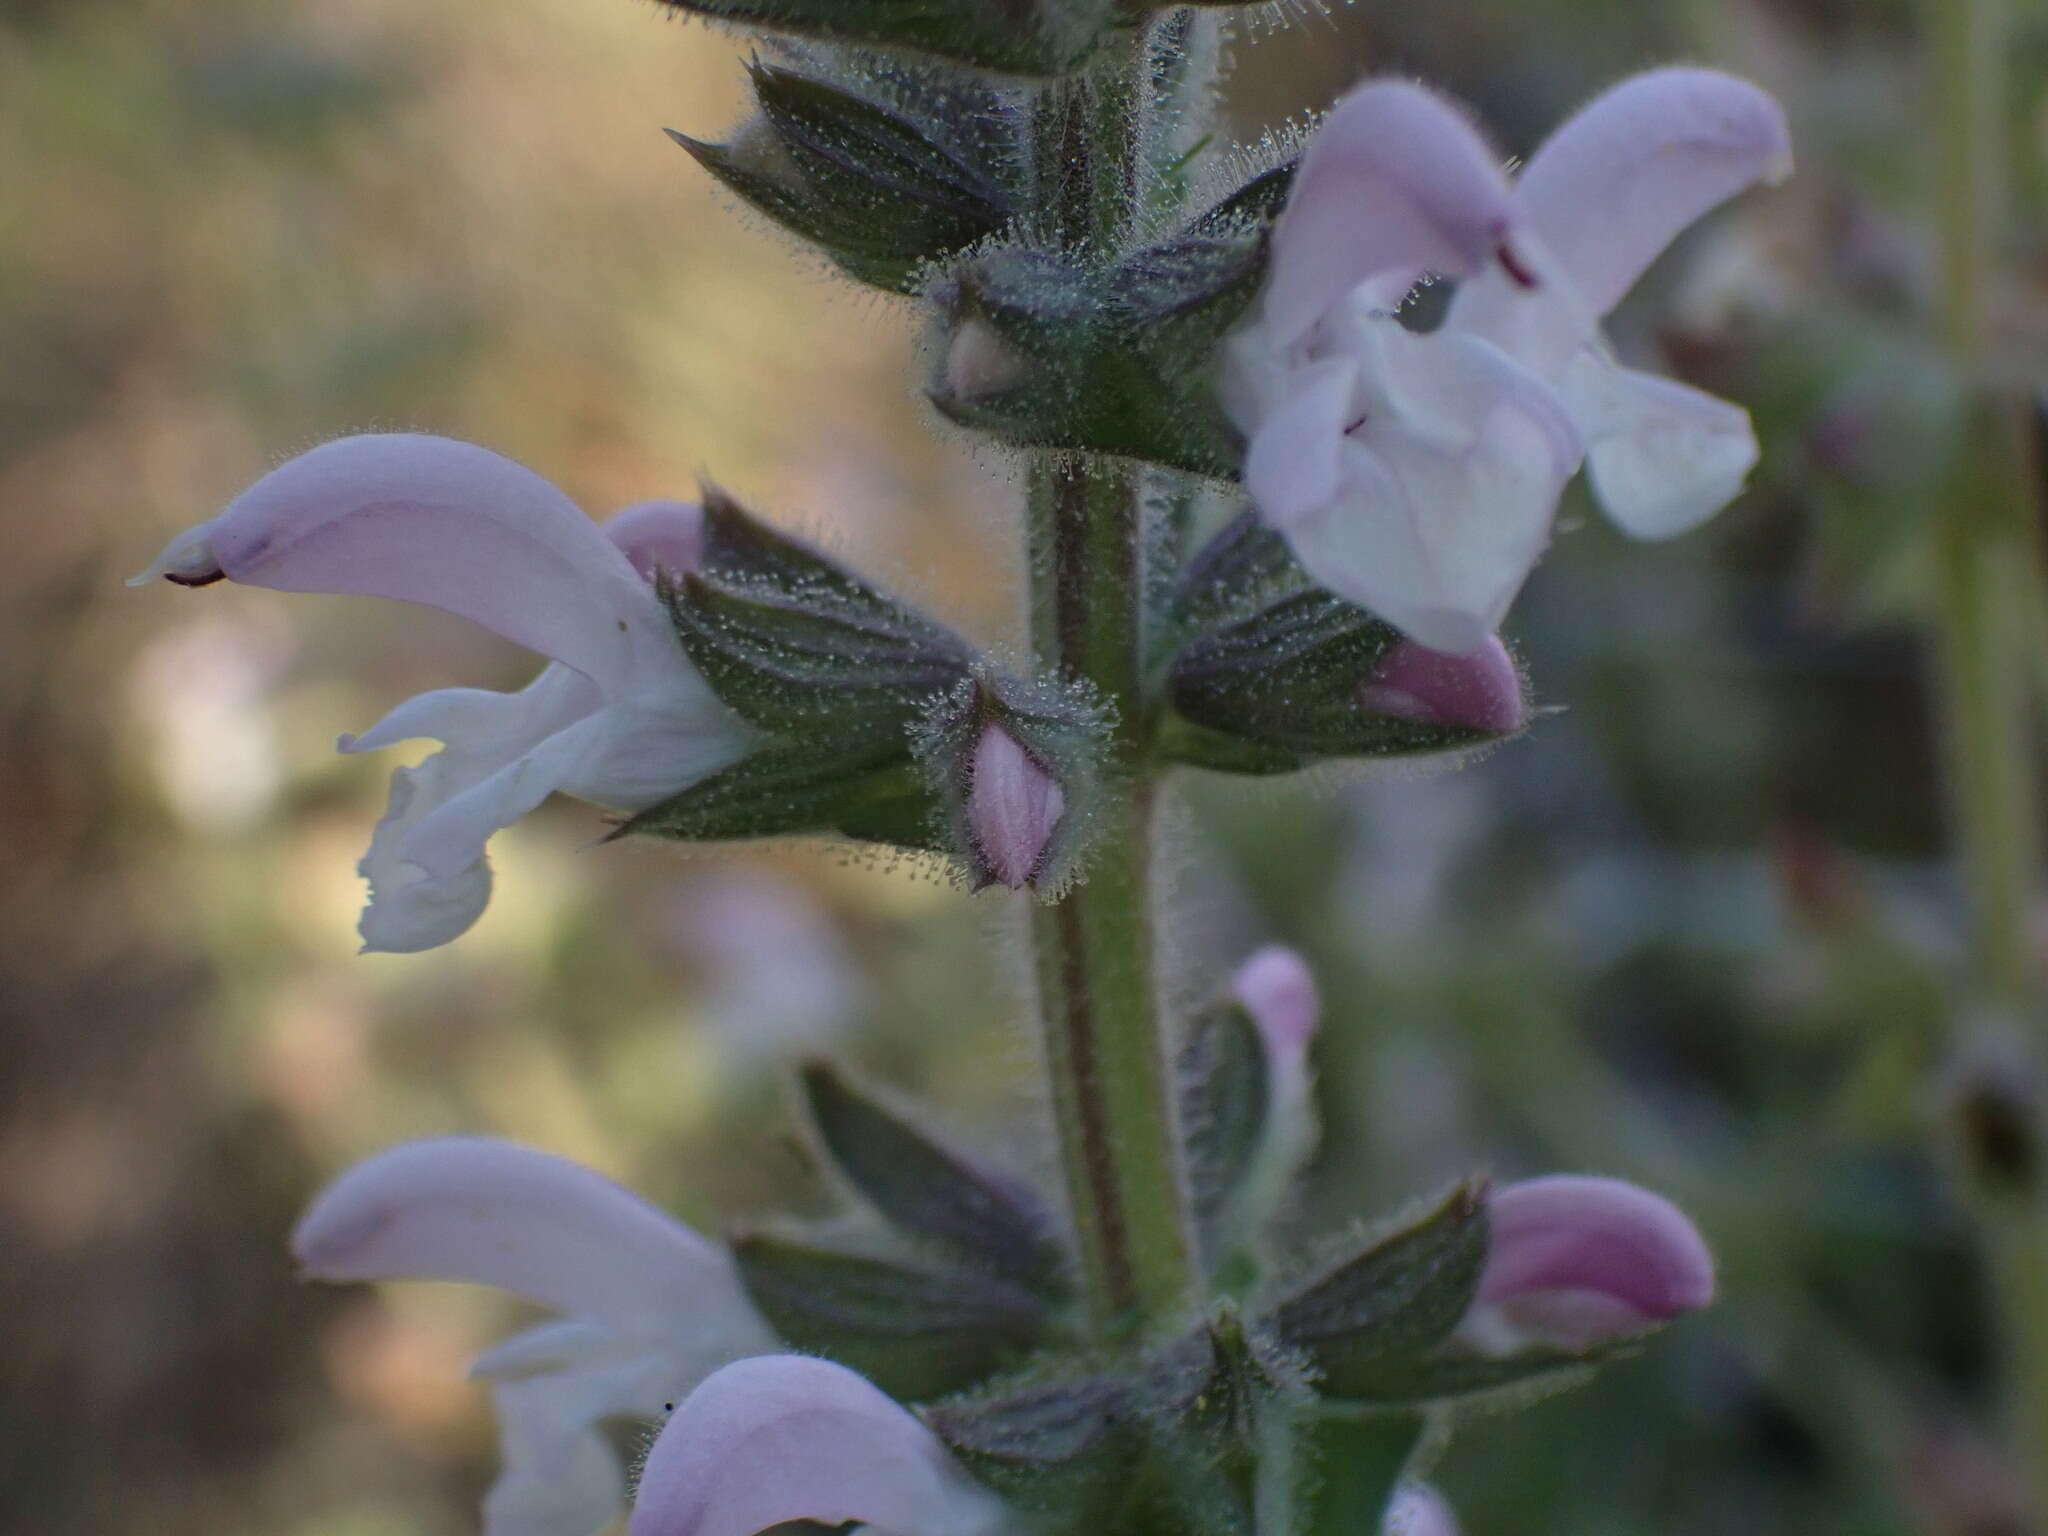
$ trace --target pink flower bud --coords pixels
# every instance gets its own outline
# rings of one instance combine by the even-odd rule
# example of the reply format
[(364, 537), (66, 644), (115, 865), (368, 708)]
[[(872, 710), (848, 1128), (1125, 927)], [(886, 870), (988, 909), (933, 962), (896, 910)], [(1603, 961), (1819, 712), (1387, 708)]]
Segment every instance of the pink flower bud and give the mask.
[(1361, 706), (1375, 713), (1430, 724), (1498, 733), (1515, 732), (1526, 720), (1521, 680), (1510, 655), (1498, 637), (1489, 635), (1480, 647), (1469, 654), (1457, 655), (1431, 650), (1412, 640), (1404, 640), (1390, 650), (1359, 695)]
[(1683, 1213), (1664, 1198), (1618, 1179), (1552, 1175), (1506, 1186), (1488, 1197), (1491, 1245), (1474, 1307), (1460, 1327), (1468, 1341), (1490, 1352), (1508, 1351), (1534, 1341), (1577, 1349), (1648, 1328), (1709, 1304), (1715, 1292), (1714, 1262), (1699, 1232)]
[(944, 384), (951, 397), (968, 403), (1004, 393), (1021, 384), (1031, 371), (1030, 361), (984, 320), (971, 317), (957, 328), (947, 349)]
[(652, 582), (662, 575), (674, 579), (695, 571), (702, 565), (704, 536), (702, 508), (696, 504), (670, 501), (652, 501), (633, 504), (612, 515), (603, 529), (640, 575)]
[(967, 822), (975, 853), (985, 878), (1015, 889), (1029, 885), (1040, 867), (1051, 838), (1064, 812), (1065, 798), (1058, 783), (1007, 730), (992, 722), (984, 727), (973, 752), (969, 768)]
[(1321, 1002), (1314, 979), (1301, 955), (1283, 946), (1269, 945), (1252, 954), (1240, 967), (1232, 981), (1231, 992), (1257, 1024), (1270, 1052), (1278, 1059), (1299, 1059), (1305, 1052), (1319, 1020)]
[(1458, 1536), (1459, 1527), (1449, 1503), (1429, 1485), (1418, 1483), (1404, 1483), (1399, 1487), (1389, 1508), (1383, 1526), (1384, 1536)]

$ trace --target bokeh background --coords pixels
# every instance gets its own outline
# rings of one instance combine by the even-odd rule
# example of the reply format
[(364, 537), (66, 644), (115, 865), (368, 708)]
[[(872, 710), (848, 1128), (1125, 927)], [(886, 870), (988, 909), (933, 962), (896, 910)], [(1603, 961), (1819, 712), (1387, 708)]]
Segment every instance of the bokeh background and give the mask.
[[(939, 1103), (957, 1131), (1043, 1169), (1001, 898), (968, 899), (935, 872), (807, 845), (690, 855), (656, 844), (593, 848), (596, 814), (561, 803), (496, 839), (499, 894), (473, 934), (433, 955), (356, 957), (354, 872), (391, 765), (331, 751), (403, 695), (453, 681), (515, 687), (533, 664), (484, 635), (415, 611), (239, 590), (126, 592), (119, 579), (277, 460), (342, 430), (396, 426), (452, 433), (515, 452), (596, 511), (716, 478), (985, 638), (1011, 633), (1014, 483), (916, 400), (912, 306), (853, 289), (719, 195), (659, 129), (715, 137), (741, 115), (742, 41), (623, 0), (4, 0), (0, 35), (0, 1165), (0, 1530), (49, 1536), (430, 1536), (469, 1531), (492, 1463), (489, 1416), (463, 1365), (509, 1322), (501, 1299), (449, 1286), (317, 1291), (294, 1282), (283, 1238), (310, 1192), (350, 1161), (404, 1137), (461, 1129), (519, 1137), (596, 1165), (708, 1227), (820, 1193), (790, 1130), (780, 1065), (820, 1045)], [(1979, 1261), (1934, 1129), (1945, 1084), (2002, 1060), (1996, 1028), (1971, 1014), (1929, 691), (1923, 526), (1958, 411), (1926, 319), (1935, 291), (1921, 12), (1887, 0), (1361, 0), (1332, 16), (1255, 17), (1231, 47), (1230, 126), (1247, 139), (1374, 68), (1422, 72), (1473, 102), (1515, 151), (1616, 74), (1679, 55), (1722, 64), (1772, 87), (1793, 112), (1802, 173), (1700, 229), (1643, 286), (1615, 326), (1624, 349), (1753, 405), (1766, 449), (1753, 489), (1704, 533), (1668, 547), (1627, 546), (1577, 500), (1509, 629), (1551, 715), (1470, 771), (1185, 788), (1177, 804), (1176, 923), (1189, 991), (1267, 938), (1300, 945), (1324, 977), (1323, 1148), (1303, 1227), (1375, 1211), (1468, 1170), (1595, 1169), (1656, 1184), (1695, 1211), (1724, 1260), (1724, 1303), (1577, 1394), (1468, 1429), (1438, 1471), (1476, 1536), (2017, 1536)], [(2014, 162), (1998, 336), (2012, 369), (2038, 369), (2048, 328), (2048, 9), (2024, 0), (2009, 61)]]

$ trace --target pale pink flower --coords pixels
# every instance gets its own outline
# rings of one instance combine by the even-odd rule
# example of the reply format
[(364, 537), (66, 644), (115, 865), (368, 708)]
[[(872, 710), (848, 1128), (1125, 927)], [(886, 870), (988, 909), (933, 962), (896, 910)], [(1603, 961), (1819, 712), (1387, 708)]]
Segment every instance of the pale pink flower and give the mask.
[(438, 437), (403, 434), (341, 438), (294, 459), (256, 482), (216, 518), (176, 536), (137, 583), (158, 575), (191, 587), (225, 579), (282, 590), (390, 597), (456, 613), (552, 660), (520, 693), (451, 688), (413, 697), (360, 736), (341, 738), (343, 752), (366, 752), (419, 736), (439, 739), (444, 750), (393, 775), (390, 803), (359, 869), (371, 887), (360, 930), (368, 950), (415, 951), (446, 943), (473, 925), (490, 897), (487, 839), (558, 791), (616, 810), (644, 809), (740, 758), (755, 736), (720, 702), (684, 655), (649, 577), (660, 570), (681, 574), (695, 565), (701, 542), (701, 514), (683, 503), (648, 503), (624, 512), (606, 535), (542, 477), (486, 449)]
[(346, 1171), (312, 1203), (293, 1234), (292, 1251), (308, 1277), (331, 1281), (410, 1279), (458, 1280), (499, 1287), (562, 1315), (517, 1334), (476, 1361), (472, 1373), (491, 1382), (500, 1425), (502, 1473), (485, 1501), (485, 1536), (593, 1536), (616, 1515), (624, 1499), (623, 1472), (598, 1425), (614, 1415), (651, 1420), (713, 1370), (737, 1358), (774, 1349), (778, 1344), (747, 1299), (727, 1252), (594, 1171), (533, 1149), (485, 1138), (447, 1137), (399, 1145)]
[[(1248, 439), (1244, 483), (1314, 577), (1434, 650), (1466, 654), (1484, 646), (1547, 543), (1559, 494), (1584, 460), (1596, 495), (1623, 530), (1641, 538), (1677, 535), (1712, 514), (1739, 490), (1758, 453), (1745, 412), (1688, 387), (1618, 366), (1604, 344), (1598, 323), (1682, 229), (1736, 192), (1790, 171), (1789, 137), (1782, 111), (1758, 88), (1723, 74), (1691, 68), (1655, 70), (1618, 84), (1563, 125), (1511, 186), (1492, 151), (1460, 111), (1425, 89), (1402, 81), (1372, 81), (1337, 104), (1308, 146), (1272, 240), (1272, 265), (1257, 309), (1225, 348), (1223, 401)], [(1411, 333), (1392, 316), (1406, 292), (1425, 274), (1463, 283), (1440, 329)]]
[(742, 1360), (709, 1376), (676, 1409), (651, 1448), (638, 1489), (628, 1536), (748, 1536), (788, 1522), (810, 1521), (832, 1529), (854, 1520), (884, 1536), (990, 1536), (1007, 1527), (1002, 1504), (963, 1475), (935, 1435), (923, 1423), (855, 1372), (821, 1359), (781, 1353)]

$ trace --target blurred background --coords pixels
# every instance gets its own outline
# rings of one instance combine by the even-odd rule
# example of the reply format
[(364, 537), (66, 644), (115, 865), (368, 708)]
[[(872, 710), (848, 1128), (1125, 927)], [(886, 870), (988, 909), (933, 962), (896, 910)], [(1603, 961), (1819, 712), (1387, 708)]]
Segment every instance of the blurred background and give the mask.
[[(986, 639), (1011, 633), (1014, 484), (915, 399), (912, 307), (853, 287), (720, 196), (659, 129), (716, 138), (741, 115), (741, 41), (620, 0), (0, 0), (0, 655), (0, 1530), (54, 1536), (435, 1536), (470, 1531), (493, 1462), (489, 1416), (464, 1364), (508, 1324), (501, 1298), (443, 1286), (318, 1291), (295, 1283), (283, 1242), (298, 1209), (339, 1168), (398, 1139), (458, 1129), (517, 1137), (593, 1164), (707, 1227), (820, 1193), (789, 1128), (780, 1064), (820, 1044), (936, 1102), (958, 1132), (1043, 1170), (1002, 900), (965, 898), (935, 872), (808, 845), (692, 855), (654, 843), (594, 848), (596, 813), (560, 803), (495, 839), (498, 895), (472, 935), (435, 954), (356, 957), (354, 863), (382, 806), (391, 759), (341, 759), (332, 742), (421, 688), (523, 683), (534, 663), (472, 629), (416, 611), (244, 590), (126, 592), (119, 580), (275, 462), (340, 431), (399, 426), (478, 439), (535, 465), (593, 512), (717, 480)], [(1468, 100), (1521, 153), (1600, 83), (1673, 56), (1722, 64), (1770, 86), (1793, 112), (1800, 176), (1698, 229), (1616, 319), (1620, 347), (1753, 407), (1766, 453), (1751, 492), (1701, 534), (1662, 548), (1625, 544), (1576, 498), (1508, 630), (1551, 715), (1470, 771), (1183, 787), (1175, 923), (1190, 994), (1265, 939), (1302, 947), (1324, 979), (1323, 1155), (1300, 1221), (1319, 1227), (1398, 1202), (1469, 1169), (1606, 1171), (1663, 1188), (1697, 1214), (1724, 1261), (1724, 1303), (1573, 1396), (1469, 1428), (1438, 1471), (1474, 1536), (2017, 1536), (1983, 1266), (1936, 1128), (1959, 1090), (2025, 1106), (2032, 1087), (2006, 1016), (1974, 1006), (1965, 900), (1950, 870), (1927, 631), (1930, 516), (1965, 415), (1929, 319), (1939, 299), (1922, 13), (1902, 0), (1470, 0), (1438, 6), (1359, 0), (1334, 17), (1253, 17), (1231, 48), (1230, 122), (1247, 139), (1374, 69), (1420, 72)], [(2012, 143), (1993, 361), (2022, 386), (2048, 359), (2048, 8), (2025, 0), (1996, 109)], [(2030, 986), (2044, 982), (2048, 922), (2034, 918)]]

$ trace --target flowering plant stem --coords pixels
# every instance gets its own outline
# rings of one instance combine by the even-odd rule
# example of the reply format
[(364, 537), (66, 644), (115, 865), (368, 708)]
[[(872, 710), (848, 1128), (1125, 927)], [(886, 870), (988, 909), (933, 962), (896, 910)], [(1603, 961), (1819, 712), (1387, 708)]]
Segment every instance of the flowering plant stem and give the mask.
[[(2018, 411), (1982, 379), (2003, 155), (2004, 0), (1929, 0), (1926, 11), (1937, 110), (1942, 268), (1941, 338), (1967, 393), (1967, 428), (1934, 521), (1935, 629), (1939, 650), (1952, 817), (1974, 922), (1975, 982), (1984, 1000), (2001, 1008), (2023, 1008), (2038, 998), (2030, 923), (2041, 848), (2032, 777), (2033, 748), (2026, 667), (2034, 551), (2028, 524), (2039, 511), (2026, 467)], [(2037, 1517), (2048, 1508), (2048, 1192), (2032, 1187), (1996, 1187), (1964, 1157), (1968, 1191), (1984, 1229), (1988, 1282), (2002, 1337), (2016, 1464), (2030, 1486)]]
[[(1052, 1100), (1089, 1308), (1098, 1325), (1145, 1322), (1182, 1306), (1193, 1282), (1193, 1247), (1173, 1116), (1173, 1092), (1154, 959), (1152, 879), (1153, 770), (1144, 748), (1151, 705), (1146, 696), (1143, 662), (1144, 530), (1141, 471), (1127, 462), (1041, 454), (1031, 466), (1028, 525), (1032, 640), (1043, 663), (1092, 687), (1115, 712), (1115, 750), (1087, 880), (1033, 911), (1032, 938)], [(1112, 249), (1127, 225), (1137, 200), (1141, 125), (1133, 106), (1145, 89), (1146, 49), (1136, 36), (1100, 70), (1042, 90), (1033, 112), (1040, 226), (1067, 246)]]

